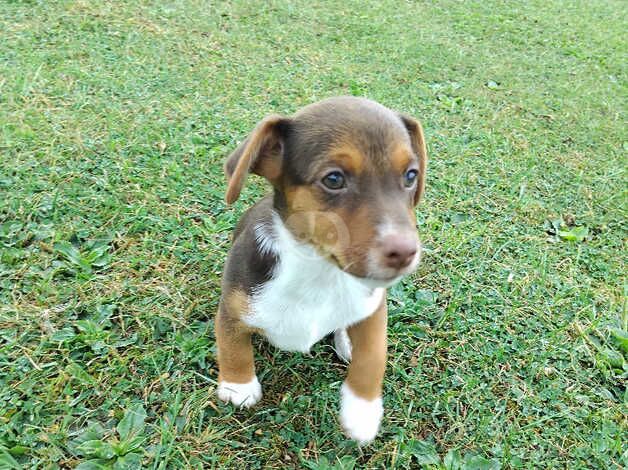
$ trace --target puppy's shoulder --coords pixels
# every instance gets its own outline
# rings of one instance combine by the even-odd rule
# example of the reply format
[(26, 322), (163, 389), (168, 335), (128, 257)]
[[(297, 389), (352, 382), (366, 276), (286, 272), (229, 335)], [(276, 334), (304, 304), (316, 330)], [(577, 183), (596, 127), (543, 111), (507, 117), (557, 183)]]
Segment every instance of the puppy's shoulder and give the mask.
[(232, 288), (238, 288), (250, 295), (256, 287), (268, 281), (278, 260), (277, 255), (273, 252), (266, 250), (260, 245), (259, 234), (260, 227), (271, 227), (273, 222), (273, 203), (272, 196), (267, 196), (262, 199), (244, 213), (234, 231), (232, 248), (229, 253), (223, 277), (223, 284)]
[(271, 195), (268, 195), (263, 198), (245, 212), (239, 220), (233, 233), (233, 242), (236, 243), (239, 238), (253, 236), (255, 239), (255, 227), (261, 224), (272, 224), (273, 206), (273, 199)]

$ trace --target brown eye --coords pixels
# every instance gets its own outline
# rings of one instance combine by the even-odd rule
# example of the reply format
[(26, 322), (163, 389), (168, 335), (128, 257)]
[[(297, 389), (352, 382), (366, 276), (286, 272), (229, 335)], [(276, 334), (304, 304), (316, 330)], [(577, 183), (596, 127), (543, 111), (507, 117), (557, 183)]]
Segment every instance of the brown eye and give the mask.
[(345, 187), (345, 177), (341, 172), (337, 171), (333, 171), (324, 176), (321, 181), (323, 185), (327, 188), (331, 190), (337, 190), (341, 189)]
[(414, 185), (415, 182), (418, 175), (418, 174), (417, 170), (409, 170), (404, 174), (403, 179), (403, 183), (405, 187), (410, 188)]

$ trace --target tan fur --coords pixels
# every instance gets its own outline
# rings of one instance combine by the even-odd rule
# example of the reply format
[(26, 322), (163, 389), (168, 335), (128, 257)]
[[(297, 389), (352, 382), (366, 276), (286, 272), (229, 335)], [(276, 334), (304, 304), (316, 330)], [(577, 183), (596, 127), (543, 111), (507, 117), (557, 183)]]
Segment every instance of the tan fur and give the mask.
[(330, 155), (330, 161), (338, 164), (341, 168), (354, 174), (360, 174), (364, 170), (365, 160), (361, 152), (349, 142), (331, 149), (329, 153)]
[(337, 254), (337, 258), (344, 267), (351, 264), (362, 272), (366, 272), (367, 268), (363, 263), (364, 260), (362, 255), (368, 250), (370, 244), (375, 237), (375, 228), (371, 221), (373, 218), (370, 212), (376, 209), (365, 203), (361, 205), (355, 210), (349, 210), (345, 208), (338, 209), (336, 213), (341, 219), (345, 221), (349, 236), (345, 245), (341, 247), (342, 251)]
[(321, 210), (322, 205), (318, 199), (317, 194), (310, 186), (289, 186), (284, 186), (284, 191), (288, 204), (289, 211), (292, 213), (301, 212), (313, 212)]
[[(299, 240), (308, 242), (315, 246), (321, 254), (332, 257), (341, 266), (351, 265), (365, 272), (367, 266), (362, 266), (364, 253), (375, 236), (375, 228), (371, 222), (373, 218), (369, 212), (377, 209), (365, 203), (352, 210), (341, 207), (335, 210), (325, 209), (318, 199), (318, 193), (309, 187), (286, 188), (289, 211), (287, 219), (287, 224)], [(415, 213), (411, 211), (412, 221)]]
[(390, 155), (390, 159), (392, 167), (401, 175), (405, 173), (411, 161), (411, 150), (406, 143), (402, 143), (395, 146)]
[(249, 138), (242, 143), (232, 154), (228, 159), (225, 165), (225, 171), (229, 180), (225, 198), (227, 203), (231, 204), (238, 198), (247, 175), (251, 171), (266, 178), (272, 183), (278, 179), (281, 173), (281, 145), (277, 137), (275, 127), (284, 119), (279, 116), (271, 115), (266, 118), (258, 125)]
[(219, 380), (234, 383), (248, 383), (255, 375), (254, 358), (251, 340), (252, 330), (241, 322), (240, 318), (248, 312), (249, 303), (248, 296), (240, 290), (234, 290), (226, 296), (226, 300), (219, 310), (216, 320), (215, 329), (218, 352)]
[(387, 322), (387, 309), (385, 295), (381, 306), (370, 316), (347, 329), (352, 345), (352, 359), (350, 364), (346, 381), (350, 388), (358, 397), (368, 400), (372, 400), (381, 396), (382, 386), (387, 357), (387, 336), (386, 332)]

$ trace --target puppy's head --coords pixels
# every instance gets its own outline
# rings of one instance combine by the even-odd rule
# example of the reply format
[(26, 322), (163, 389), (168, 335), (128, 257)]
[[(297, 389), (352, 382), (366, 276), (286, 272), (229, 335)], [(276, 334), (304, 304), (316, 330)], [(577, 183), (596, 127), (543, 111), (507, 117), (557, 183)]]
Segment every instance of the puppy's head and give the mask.
[(392, 111), (372, 101), (359, 98), (344, 97), (328, 99), (306, 107), (292, 117), (270, 116), (264, 119), (226, 161), (225, 170), (229, 180), (226, 199), (229, 204), (237, 199), (248, 171), (266, 178), (274, 187), (274, 206), (287, 228), (297, 240), (310, 245), (345, 271), (379, 285), (386, 285), (416, 269), (420, 254), (414, 209), (421, 198), (424, 188), (427, 159), (425, 141), (420, 123), (412, 118)]

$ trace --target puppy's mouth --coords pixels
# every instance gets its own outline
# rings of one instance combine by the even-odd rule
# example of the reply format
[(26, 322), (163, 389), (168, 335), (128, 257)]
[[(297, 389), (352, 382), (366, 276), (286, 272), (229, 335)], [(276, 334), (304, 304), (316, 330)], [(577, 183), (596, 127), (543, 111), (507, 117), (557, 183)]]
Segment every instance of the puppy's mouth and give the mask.
[(375, 287), (389, 287), (397, 283), (404, 277), (412, 273), (414, 270), (405, 270), (405, 269), (393, 275), (385, 276), (378, 275), (356, 276), (363, 282), (370, 286)]
[(372, 288), (383, 287), (389, 287), (395, 284), (404, 277), (410, 274), (414, 271), (415, 267), (410, 267), (402, 269), (390, 274), (383, 274), (368, 272), (363, 272), (360, 270), (354, 270), (353, 267), (359, 264), (358, 262), (343, 264), (335, 255), (331, 255), (327, 258), (336, 265), (341, 270), (357, 279), (364, 284)]

